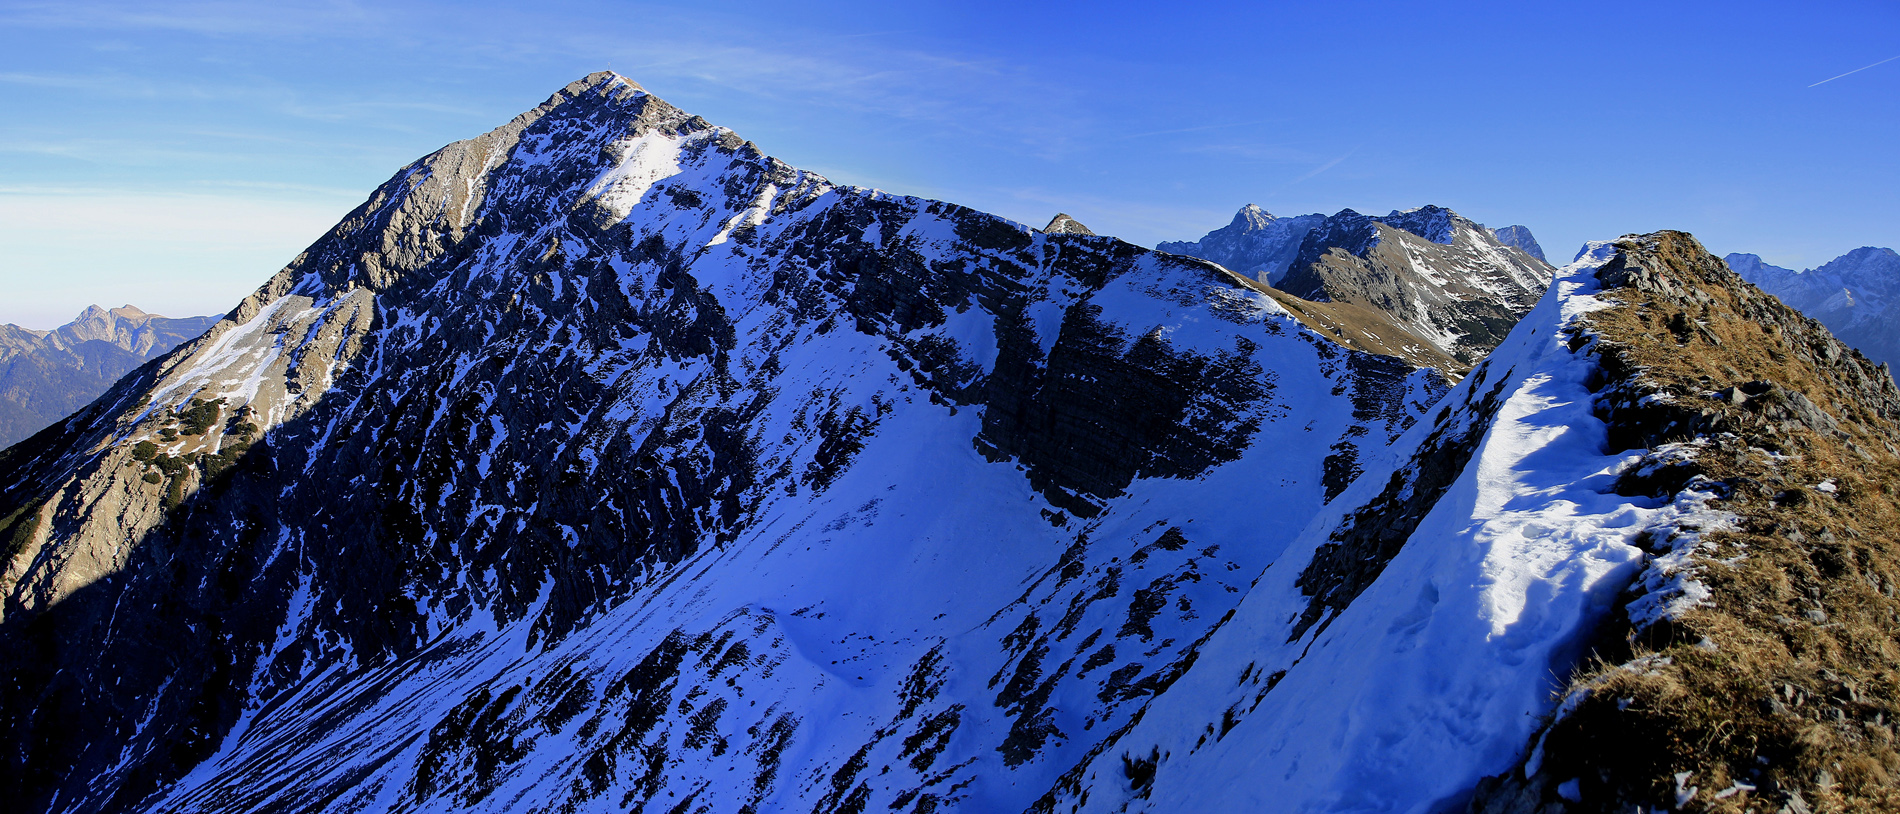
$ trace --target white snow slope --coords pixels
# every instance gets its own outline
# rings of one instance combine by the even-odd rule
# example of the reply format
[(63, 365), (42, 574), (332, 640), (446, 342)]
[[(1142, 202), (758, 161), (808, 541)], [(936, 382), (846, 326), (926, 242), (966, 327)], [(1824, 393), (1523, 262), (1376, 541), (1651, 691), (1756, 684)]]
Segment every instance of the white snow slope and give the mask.
[(1157, 759), (1151, 785), (1107, 794), (1127, 772), (1123, 760), (1099, 760), (1080, 785), (1090, 790), (1079, 810), (1352, 812), (1456, 810), (1479, 779), (1514, 766), (1577, 658), (1577, 646), (1644, 562), (1644, 552), (1631, 542), (1646, 528), (1721, 523), (1700, 497), (1667, 503), (1611, 493), (1614, 476), (1643, 460), (1641, 451), (1606, 456), (1603, 424), (1591, 414), (1590, 360), (1568, 348), (1572, 320), (1604, 305), (1591, 296), (1600, 255), (1562, 269), (1548, 294), (1483, 365), (1441, 403), (1451, 412), (1414, 428), (1396, 447), (1414, 450), (1439, 428), (1487, 418), (1469, 408), (1476, 394), (1496, 387), (1503, 399), (1473, 457), (1378, 578), (1341, 613), (1297, 638), (1287, 638), (1309, 601), (1295, 583), (1304, 564), (1353, 510), (1373, 500), (1392, 474), (1371, 470), (1329, 506), (1261, 577), (1230, 621), (1211, 637), (1192, 668), (1121, 741), (1120, 754)]

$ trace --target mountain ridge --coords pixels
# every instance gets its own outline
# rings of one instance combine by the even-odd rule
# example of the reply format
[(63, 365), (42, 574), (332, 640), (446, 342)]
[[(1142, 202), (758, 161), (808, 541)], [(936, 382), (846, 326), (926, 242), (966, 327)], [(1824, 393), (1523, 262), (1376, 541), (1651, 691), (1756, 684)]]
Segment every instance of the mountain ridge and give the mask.
[[(1551, 267), (1540, 257), (1508, 242), (1498, 233), (1441, 207), (1429, 205), (1372, 217), (1347, 209), (1330, 216), (1275, 217), (1251, 203), (1238, 212), (1230, 224), (1195, 242), (1159, 243), (1157, 250), (1202, 257), (1235, 269), (1289, 296), (1288, 307), (1316, 316), (1312, 324), (1347, 341), (1460, 375), (1500, 341), (1510, 325), (1527, 310), (1548, 282)], [(1503, 233), (1536, 247), (1526, 228), (1512, 227)]]

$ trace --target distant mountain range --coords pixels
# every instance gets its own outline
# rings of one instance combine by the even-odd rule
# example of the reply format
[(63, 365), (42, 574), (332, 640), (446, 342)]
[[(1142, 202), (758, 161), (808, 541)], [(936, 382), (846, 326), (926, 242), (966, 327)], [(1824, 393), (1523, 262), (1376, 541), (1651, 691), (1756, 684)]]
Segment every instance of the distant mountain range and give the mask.
[(10, 324), (0, 324), (0, 448), (12, 445), (83, 407), (136, 367), (203, 333), (219, 318), (214, 316), (171, 318), (150, 314), (130, 305), (108, 310), (95, 305), (86, 309), (74, 321), (49, 331), (29, 329)]
[(1767, 264), (1758, 255), (1737, 253), (1727, 255), (1724, 260), (1746, 280), (1828, 326), (1835, 336), (1877, 362), (1900, 363), (1900, 254), (1889, 248), (1861, 247), (1813, 269), (1798, 271)]
[(1353, 345), (1458, 373), (1488, 353), (1544, 292), (1554, 270), (1525, 226), (1491, 230), (1442, 207), (1428, 206), (1373, 217), (1348, 209), (1331, 216), (1316, 214), (1279, 218), (1250, 203), (1227, 225), (1195, 241), (1162, 242), (1156, 250), (1207, 259), (1311, 304), (1281, 302), (1290, 309), (1327, 324), (1316, 326)]

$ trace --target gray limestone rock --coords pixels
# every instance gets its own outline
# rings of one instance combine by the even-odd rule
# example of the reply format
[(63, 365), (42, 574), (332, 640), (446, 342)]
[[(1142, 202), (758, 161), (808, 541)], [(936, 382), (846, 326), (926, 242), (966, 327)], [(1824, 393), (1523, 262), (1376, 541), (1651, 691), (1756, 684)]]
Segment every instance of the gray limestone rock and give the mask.
[(1277, 286), (1291, 295), (1315, 301), (1358, 303), (1375, 309), (1461, 363), (1472, 366), (1496, 346), (1545, 291), (1554, 270), (1546, 263), (1516, 248), (1505, 245), (1489, 230), (1445, 208), (1428, 206), (1378, 217), (1345, 210), (1316, 227), (1304, 238), (1297, 257)]
[(1514, 225), (1491, 230), (1501, 244), (1519, 249), (1545, 263), (1549, 262), (1543, 251), (1528, 228), (1521, 225)]

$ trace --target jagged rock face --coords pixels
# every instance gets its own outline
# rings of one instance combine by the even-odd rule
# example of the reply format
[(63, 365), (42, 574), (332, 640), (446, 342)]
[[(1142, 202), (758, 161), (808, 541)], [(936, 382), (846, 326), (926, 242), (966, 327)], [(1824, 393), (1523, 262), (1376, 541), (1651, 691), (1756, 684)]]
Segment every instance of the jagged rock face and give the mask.
[(203, 332), (217, 321), (217, 317), (170, 318), (149, 314), (129, 305), (107, 310), (92, 305), (72, 322), (47, 332), (10, 325), (0, 325), (0, 449), (16, 443), (91, 402), (129, 371)]
[(1550, 281), (1550, 266), (1519, 249), (1502, 244), (1491, 231), (1444, 208), (1429, 206), (1379, 217), (1344, 210), (1308, 232), (1291, 267), (1276, 287), (1294, 296), (1313, 301), (1363, 305), (1386, 314), (1393, 323), (1465, 366), (1473, 364), (1494, 348), (1543, 293)]
[(1171, 241), (1158, 244), (1157, 250), (1207, 259), (1264, 283), (1277, 284), (1298, 255), (1301, 243), (1308, 233), (1325, 221), (1325, 217), (1317, 214), (1283, 218), (1276, 217), (1255, 204), (1248, 204), (1239, 211), (1229, 225), (1213, 231), (1197, 241)]
[(1051, 234), (1070, 234), (1093, 235), (1094, 233), (1085, 226), (1065, 213), (1058, 213), (1042, 231)]
[(128, 377), (70, 421), (0, 454), (0, 541), (5, 547), (0, 777), (33, 810), (948, 810), (1019, 810), (1070, 795), (1079, 773), (1113, 766), (1092, 806), (1128, 793), (1121, 739), (1184, 673), (1259, 575), (1299, 568), (1295, 536), (1359, 471), (1391, 471), (1392, 443), (1445, 391), (1438, 373), (1340, 347), (1306, 328), (1267, 294), (1213, 265), (1084, 234), (1042, 232), (953, 205), (830, 185), (610, 74), (595, 74), (492, 133), (442, 149), (406, 169), (205, 335)]
[(1892, 364), (1900, 361), (1900, 315), (1900, 255), (1890, 248), (1862, 247), (1811, 270), (1796, 271), (1767, 264), (1754, 254), (1729, 254), (1723, 259), (1744, 279), (1827, 326), (1834, 335), (1876, 361)]
[(1501, 244), (1519, 249), (1540, 261), (1548, 263), (1548, 259), (1528, 228), (1521, 225), (1514, 225), (1490, 230)]

